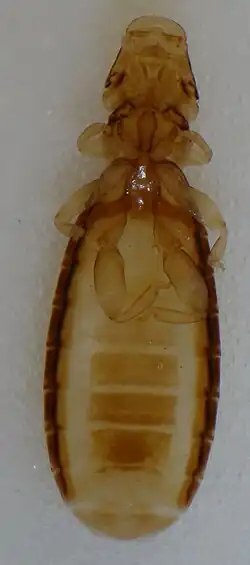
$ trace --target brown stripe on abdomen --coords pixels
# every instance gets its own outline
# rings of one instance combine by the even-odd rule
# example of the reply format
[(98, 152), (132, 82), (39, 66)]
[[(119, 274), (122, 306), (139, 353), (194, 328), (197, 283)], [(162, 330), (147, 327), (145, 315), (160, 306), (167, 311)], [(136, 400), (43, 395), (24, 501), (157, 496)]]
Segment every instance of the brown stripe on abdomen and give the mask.
[(91, 394), (89, 410), (89, 422), (92, 441), (92, 456), (99, 470), (106, 470), (111, 467), (126, 470), (133, 469), (156, 470), (160, 465), (161, 460), (166, 461), (174, 429), (178, 385), (177, 358), (173, 355), (149, 355), (142, 353), (134, 354), (101, 352), (94, 355), (92, 359), (91, 370)]
[(155, 387), (162, 386), (176, 386), (178, 383), (178, 370), (177, 357), (174, 355), (166, 355), (138, 353), (111, 353), (101, 352), (93, 355), (91, 365), (91, 373), (92, 385), (104, 384), (109, 385), (113, 384), (136, 385), (142, 386), (151, 385)]
[(100, 421), (110, 423), (145, 426), (156, 426), (172, 424), (174, 420), (174, 412), (176, 400), (174, 396), (169, 396), (144, 394), (143, 392), (129, 393), (125, 390), (118, 393), (94, 393), (91, 400), (90, 419), (91, 423)]

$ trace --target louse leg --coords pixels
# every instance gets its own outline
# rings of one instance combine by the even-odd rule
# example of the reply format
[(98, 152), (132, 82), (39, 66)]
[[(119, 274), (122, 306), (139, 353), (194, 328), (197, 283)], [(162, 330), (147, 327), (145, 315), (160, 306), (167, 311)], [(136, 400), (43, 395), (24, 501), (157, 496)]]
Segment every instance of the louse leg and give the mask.
[[(146, 321), (153, 317), (158, 321), (173, 324), (188, 324), (195, 323), (202, 320), (206, 318), (207, 314), (206, 308), (203, 312), (193, 312), (161, 307), (158, 307), (153, 305), (139, 318), (143, 321)], [(157, 291), (165, 290), (172, 286), (171, 283), (164, 285), (157, 285)], [(155, 299), (157, 298), (158, 292), (157, 293)]]
[(208, 303), (208, 293), (206, 284), (197, 267), (191, 257), (177, 244), (163, 253), (163, 264), (164, 270), (176, 292), (181, 302), (187, 310), (184, 315), (188, 314), (188, 319), (192, 315), (194, 320), (201, 319), (207, 315)]
[(156, 300), (158, 293), (156, 288), (152, 285), (144, 290), (130, 305), (125, 305), (121, 312), (120, 312), (116, 318), (112, 318), (117, 322), (124, 323), (133, 320), (137, 318), (144, 319), (144, 314)]
[(207, 314), (205, 313), (193, 313), (182, 311), (168, 309), (153, 307), (150, 312), (150, 316), (152, 316), (158, 321), (175, 325), (180, 324), (191, 324), (196, 323), (206, 318)]
[(197, 132), (191, 131), (183, 131), (177, 139), (174, 144), (172, 152), (169, 158), (182, 167), (186, 166), (190, 166), (203, 165), (209, 163), (212, 157), (212, 151), (208, 145), (205, 141)]
[[(185, 264), (185, 259), (188, 264), (185, 271), (182, 264), (182, 273), (186, 276), (190, 277), (190, 270), (197, 279), (195, 287), (194, 294), (198, 292), (200, 298), (196, 297), (196, 299), (189, 295), (189, 301), (187, 299), (187, 285), (184, 280), (178, 285), (171, 269), (165, 270), (170, 282), (149, 285), (135, 300), (130, 300), (127, 291), (124, 270), (124, 262), (120, 253), (116, 247), (102, 247), (97, 256), (94, 269), (94, 274), (95, 288), (99, 303), (105, 313), (111, 320), (122, 323), (138, 318), (142, 321), (146, 321), (152, 317), (160, 321), (176, 324), (180, 324), (193, 323), (205, 318), (207, 314), (206, 309), (206, 288), (203, 280), (198, 273), (194, 264), (190, 258), (183, 252), (184, 261), (182, 255), (178, 262)], [(171, 286), (177, 284), (177, 293), (190, 309), (189, 311), (180, 311), (155, 307), (154, 304), (160, 291), (166, 290)], [(203, 302), (201, 307), (201, 293), (203, 293)], [(189, 286), (189, 294), (193, 293)], [(166, 265), (167, 259), (165, 258), (164, 264)], [(173, 256), (169, 260), (173, 262)], [(174, 261), (177, 261), (176, 256)]]
[(102, 123), (93, 123), (87, 127), (79, 137), (77, 141), (77, 146), (80, 153), (84, 155), (93, 156), (102, 158), (107, 159), (112, 159), (119, 156), (120, 152), (120, 146), (119, 141), (116, 137), (111, 135), (111, 130), (107, 128), (107, 125)]
[(209, 163), (212, 157), (212, 152), (210, 148), (203, 138), (198, 133), (191, 131), (183, 131), (173, 127), (167, 134), (165, 139), (163, 138), (153, 151), (152, 155), (155, 161), (161, 161), (165, 159), (168, 159), (174, 163), (181, 167), (203, 165)]
[(166, 164), (157, 166), (157, 172), (160, 180), (162, 196), (167, 200), (174, 202), (190, 212), (194, 217), (210, 231), (219, 231), (219, 236), (211, 250), (209, 257), (209, 263), (213, 266), (222, 266), (222, 260), (227, 244), (227, 227), (225, 221), (220, 212), (217, 206), (209, 196), (202, 192), (190, 186), (185, 176), (179, 168), (175, 165), (167, 162)]
[(101, 157), (104, 156), (103, 133), (105, 124), (101, 123), (94, 123), (85, 128), (85, 129), (79, 137), (78, 136), (77, 145), (79, 152), (85, 155)]
[(57, 229), (63, 234), (67, 237), (71, 237), (76, 240), (84, 236), (84, 229), (81, 227), (76, 225), (72, 220), (75, 218), (85, 210), (88, 204), (95, 201), (97, 197), (99, 189), (99, 182), (100, 181), (96, 180), (92, 182), (85, 185), (76, 191), (69, 199), (60, 209), (56, 215), (54, 222)]
[(155, 288), (154, 285), (150, 285), (137, 297), (133, 300), (129, 296), (126, 285), (124, 267), (124, 261), (118, 249), (114, 246), (101, 247), (97, 255), (94, 268), (94, 281), (96, 293), (99, 303), (103, 310), (110, 319), (117, 322), (125, 322), (137, 318), (147, 310), (154, 302), (158, 293), (158, 288)]
[[(171, 231), (171, 223), (168, 227), (167, 219), (163, 221), (162, 218), (156, 217), (155, 228), (155, 240), (162, 249), (163, 265), (164, 272), (172, 286), (175, 290), (178, 297), (184, 308), (184, 315), (188, 314), (189, 319), (192, 314), (192, 319), (196, 320), (197, 316), (202, 318), (206, 315), (208, 306), (208, 295), (206, 283), (195, 262), (195, 258), (190, 255), (185, 248), (185, 237), (182, 242), (177, 235)], [(181, 229), (179, 233), (180, 239), (182, 236)]]
[(227, 236), (228, 236), (226, 223), (217, 206), (209, 196), (195, 188), (189, 187), (190, 200), (195, 205), (192, 210), (193, 214), (196, 215), (195, 207), (198, 211), (198, 220), (210, 230), (213, 231), (215, 230), (219, 232), (219, 236), (211, 249), (209, 257), (209, 265), (215, 266), (223, 268), (222, 260), (224, 255), (227, 243)]

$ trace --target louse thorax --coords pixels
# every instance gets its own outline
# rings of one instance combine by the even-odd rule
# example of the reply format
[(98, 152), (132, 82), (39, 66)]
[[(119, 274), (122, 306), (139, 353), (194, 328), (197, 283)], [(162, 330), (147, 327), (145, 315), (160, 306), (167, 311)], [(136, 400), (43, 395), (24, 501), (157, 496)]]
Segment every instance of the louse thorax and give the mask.
[(98, 123), (90, 124), (78, 138), (78, 150), (85, 155), (104, 157), (109, 161), (120, 158), (129, 160), (148, 159), (152, 162), (157, 163), (167, 160), (172, 162), (181, 167), (189, 165), (198, 165), (211, 161), (212, 151), (202, 137), (197, 133), (190, 130), (188, 122), (176, 109), (170, 108), (165, 111), (160, 111), (152, 107), (143, 107), (135, 108), (131, 103), (127, 103), (111, 113), (107, 123)]
[(139, 159), (129, 160), (120, 158), (112, 162), (105, 170), (101, 176), (99, 184), (99, 192), (98, 201), (105, 205), (123, 201), (123, 207), (133, 216), (139, 215), (146, 218), (152, 214), (160, 196), (160, 184), (156, 166), (150, 160), (147, 154), (141, 155)]
[(106, 146), (118, 156), (128, 159), (140, 159), (143, 161), (159, 162), (166, 159), (178, 162), (179, 149), (184, 154), (185, 146), (190, 147), (190, 143), (184, 132), (189, 132), (189, 126), (185, 118), (172, 109), (162, 112), (150, 107), (135, 108), (128, 103), (112, 113), (106, 126), (103, 131), (103, 139)]
[(103, 98), (105, 106), (110, 110), (114, 110), (129, 102), (136, 108), (145, 106), (155, 108), (161, 111), (165, 111), (170, 108), (174, 108), (188, 120), (196, 119), (198, 111), (198, 93), (189, 58), (185, 31), (179, 25), (172, 21), (164, 18), (143, 17), (133, 21), (127, 29), (119, 52), (106, 80)]
[(125, 193), (128, 199), (131, 217), (139, 216), (147, 218), (154, 213), (154, 207), (160, 196), (160, 187), (155, 168), (150, 162), (146, 155), (145, 158), (138, 161), (133, 172), (129, 182), (125, 189)]

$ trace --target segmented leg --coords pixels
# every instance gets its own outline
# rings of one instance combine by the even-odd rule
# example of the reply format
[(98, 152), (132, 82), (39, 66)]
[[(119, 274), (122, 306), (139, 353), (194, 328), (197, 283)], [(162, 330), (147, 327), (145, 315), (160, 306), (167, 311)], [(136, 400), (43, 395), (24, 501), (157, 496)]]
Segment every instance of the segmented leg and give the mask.
[(209, 163), (212, 157), (212, 151), (208, 145), (202, 137), (198, 133), (188, 130), (190, 131), (181, 131), (178, 138), (175, 141), (172, 152), (169, 157), (170, 160), (182, 167), (186, 166), (190, 166), (203, 165)]
[(127, 184), (127, 180), (131, 172), (131, 164), (121, 159), (119, 159), (112, 162), (104, 171), (99, 178), (77, 190), (61, 208), (55, 217), (54, 223), (58, 230), (66, 236), (77, 240), (78, 238), (83, 237), (85, 232), (83, 228), (72, 222), (78, 216), (93, 204), (98, 201), (106, 204), (120, 199), (124, 194)]
[(158, 291), (153, 285), (149, 285), (135, 300), (131, 300), (127, 292), (125, 276), (124, 260), (118, 249), (110, 246), (111, 247), (102, 247), (99, 251), (96, 260), (94, 270), (95, 289), (97, 294), (99, 303), (106, 314), (109, 318), (117, 322), (125, 322), (138, 317), (153, 304), (156, 298)]
[(118, 148), (115, 147), (115, 143), (113, 139), (106, 134), (106, 124), (100, 123), (93, 123), (87, 127), (79, 137), (77, 141), (77, 146), (80, 153), (84, 155), (93, 156), (104, 158), (109, 158), (114, 157), (119, 154)]
[(206, 314), (208, 305), (208, 296), (207, 287), (204, 279), (190, 256), (176, 244), (166, 251), (164, 251), (163, 260), (164, 270), (175, 290), (179, 298), (189, 312), (203, 316)]
[(225, 221), (220, 212), (217, 206), (210, 197), (198, 190), (190, 186), (185, 176), (179, 168), (175, 165), (167, 162), (166, 164), (157, 166), (157, 172), (161, 186), (161, 192), (164, 199), (171, 201), (185, 209), (189, 212), (209, 230), (219, 232), (219, 236), (212, 248), (209, 257), (209, 263), (214, 266), (220, 266), (227, 244), (227, 229)]
[[(172, 286), (170, 282), (170, 284), (165, 286), (155, 285), (155, 291), (156, 291), (154, 303), (148, 307), (148, 308), (140, 317), (141, 321), (146, 321), (153, 317), (158, 321), (173, 324), (188, 324), (195, 323), (202, 320), (206, 318), (207, 314), (206, 309), (202, 312), (187, 311), (183, 310), (172, 309), (169, 307), (157, 306), (155, 304), (159, 295), (160, 295), (160, 291), (164, 291), (168, 289)], [(168, 299), (166, 297), (167, 303), (169, 303)]]
[[(224, 255), (227, 243), (227, 236), (228, 236), (226, 223), (217, 206), (210, 197), (198, 190), (192, 187), (189, 187), (190, 200), (195, 204), (191, 211), (194, 215), (198, 215), (198, 220), (202, 222), (208, 229), (212, 231), (214, 230), (219, 231), (219, 235), (211, 250), (209, 257), (209, 263), (213, 266), (222, 266), (222, 259)], [(196, 207), (198, 210), (198, 214), (194, 211)]]
[(87, 205), (89, 205), (97, 199), (99, 190), (99, 182), (100, 181), (96, 180), (92, 182), (87, 184), (76, 191), (69, 199), (60, 209), (56, 215), (54, 222), (57, 229), (63, 234), (67, 237), (72, 237), (73, 239), (77, 239), (84, 236), (84, 229), (79, 226), (75, 225), (72, 221), (74, 219), (86, 209)]
[[(159, 294), (169, 288), (169, 283), (163, 284), (152, 283), (131, 302), (126, 286), (123, 258), (117, 248), (102, 247), (97, 256), (94, 272), (95, 287), (100, 305), (109, 318), (117, 322), (124, 322), (139, 318), (144, 321), (152, 317), (162, 322), (178, 324), (193, 323), (205, 318), (207, 314), (207, 290), (203, 280), (189, 256), (181, 250), (174, 250), (164, 258), (164, 270), (181, 301), (186, 309), (178, 311), (168, 307), (164, 308), (155, 306)], [(188, 277), (183, 281), (182, 276)]]
[[(155, 272), (152, 264), (152, 277), (141, 291), (136, 289), (133, 282), (129, 291), (127, 287), (124, 260), (117, 246), (118, 241), (124, 228), (124, 223), (121, 218), (116, 221), (116, 226), (110, 226), (109, 235), (109, 241), (104, 241), (97, 255), (94, 268), (94, 278), (96, 294), (100, 305), (108, 317), (117, 322), (125, 322), (136, 318), (144, 321), (153, 317), (163, 322), (176, 323), (193, 323), (206, 317), (208, 300), (206, 285), (193, 260), (183, 248), (180, 242), (162, 222), (159, 218), (155, 229), (159, 245), (156, 245), (160, 254), (162, 266), (159, 271)], [(180, 310), (171, 307), (172, 302), (167, 292), (170, 288), (174, 288), (181, 304)], [(117, 221), (120, 227), (119, 231)]]
[(169, 289), (169, 283), (163, 284), (152, 283), (142, 293), (137, 296), (135, 300), (131, 300), (127, 292), (125, 277), (124, 262), (119, 250), (115, 247), (102, 247), (99, 251), (95, 262), (94, 273), (95, 288), (100, 306), (109, 318), (117, 322), (124, 322), (139, 318), (144, 321), (153, 316), (161, 322), (176, 323), (193, 323), (207, 317), (207, 290), (203, 280), (189, 256), (181, 250), (173, 250), (164, 257), (164, 269), (167, 276), (187, 310), (180, 311), (169, 308), (161, 308), (154, 305), (160, 292)]
[(163, 259), (163, 269), (170, 283), (174, 289), (182, 305), (184, 310), (180, 312), (175, 312), (162, 308), (158, 308), (156, 313), (157, 317), (163, 321), (178, 321), (182, 319), (185, 322), (193, 322), (202, 319), (207, 316), (208, 300), (208, 296), (207, 287), (203, 277), (196, 263), (198, 258), (195, 255), (195, 250), (190, 245), (188, 233), (181, 233), (181, 227), (178, 234), (171, 230), (171, 222), (166, 218), (156, 218), (155, 227), (155, 235), (156, 243), (161, 247)]

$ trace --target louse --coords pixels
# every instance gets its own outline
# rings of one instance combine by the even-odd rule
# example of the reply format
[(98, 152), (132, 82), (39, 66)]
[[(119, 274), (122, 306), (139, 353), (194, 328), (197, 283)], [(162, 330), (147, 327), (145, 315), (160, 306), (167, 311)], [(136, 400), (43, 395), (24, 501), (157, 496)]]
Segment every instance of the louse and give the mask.
[[(190, 504), (204, 475), (214, 435), (220, 386), (220, 336), (214, 267), (221, 264), (227, 241), (226, 223), (214, 202), (205, 194), (190, 186), (182, 170), (184, 166), (208, 164), (213, 153), (201, 136), (190, 129), (189, 122), (197, 117), (199, 96), (189, 57), (186, 34), (180, 25), (166, 18), (143, 16), (131, 22), (124, 34), (121, 47), (105, 82), (103, 101), (110, 114), (108, 122), (89, 125), (77, 140), (80, 153), (105, 158), (108, 166), (99, 178), (76, 191), (55, 217), (55, 226), (69, 239), (56, 289), (47, 341), (44, 393), (45, 430), (51, 468), (62, 496), (76, 517), (94, 532), (118, 539), (131, 539), (154, 534), (172, 525)], [(208, 230), (220, 233), (213, 246), (209, 245)]]

